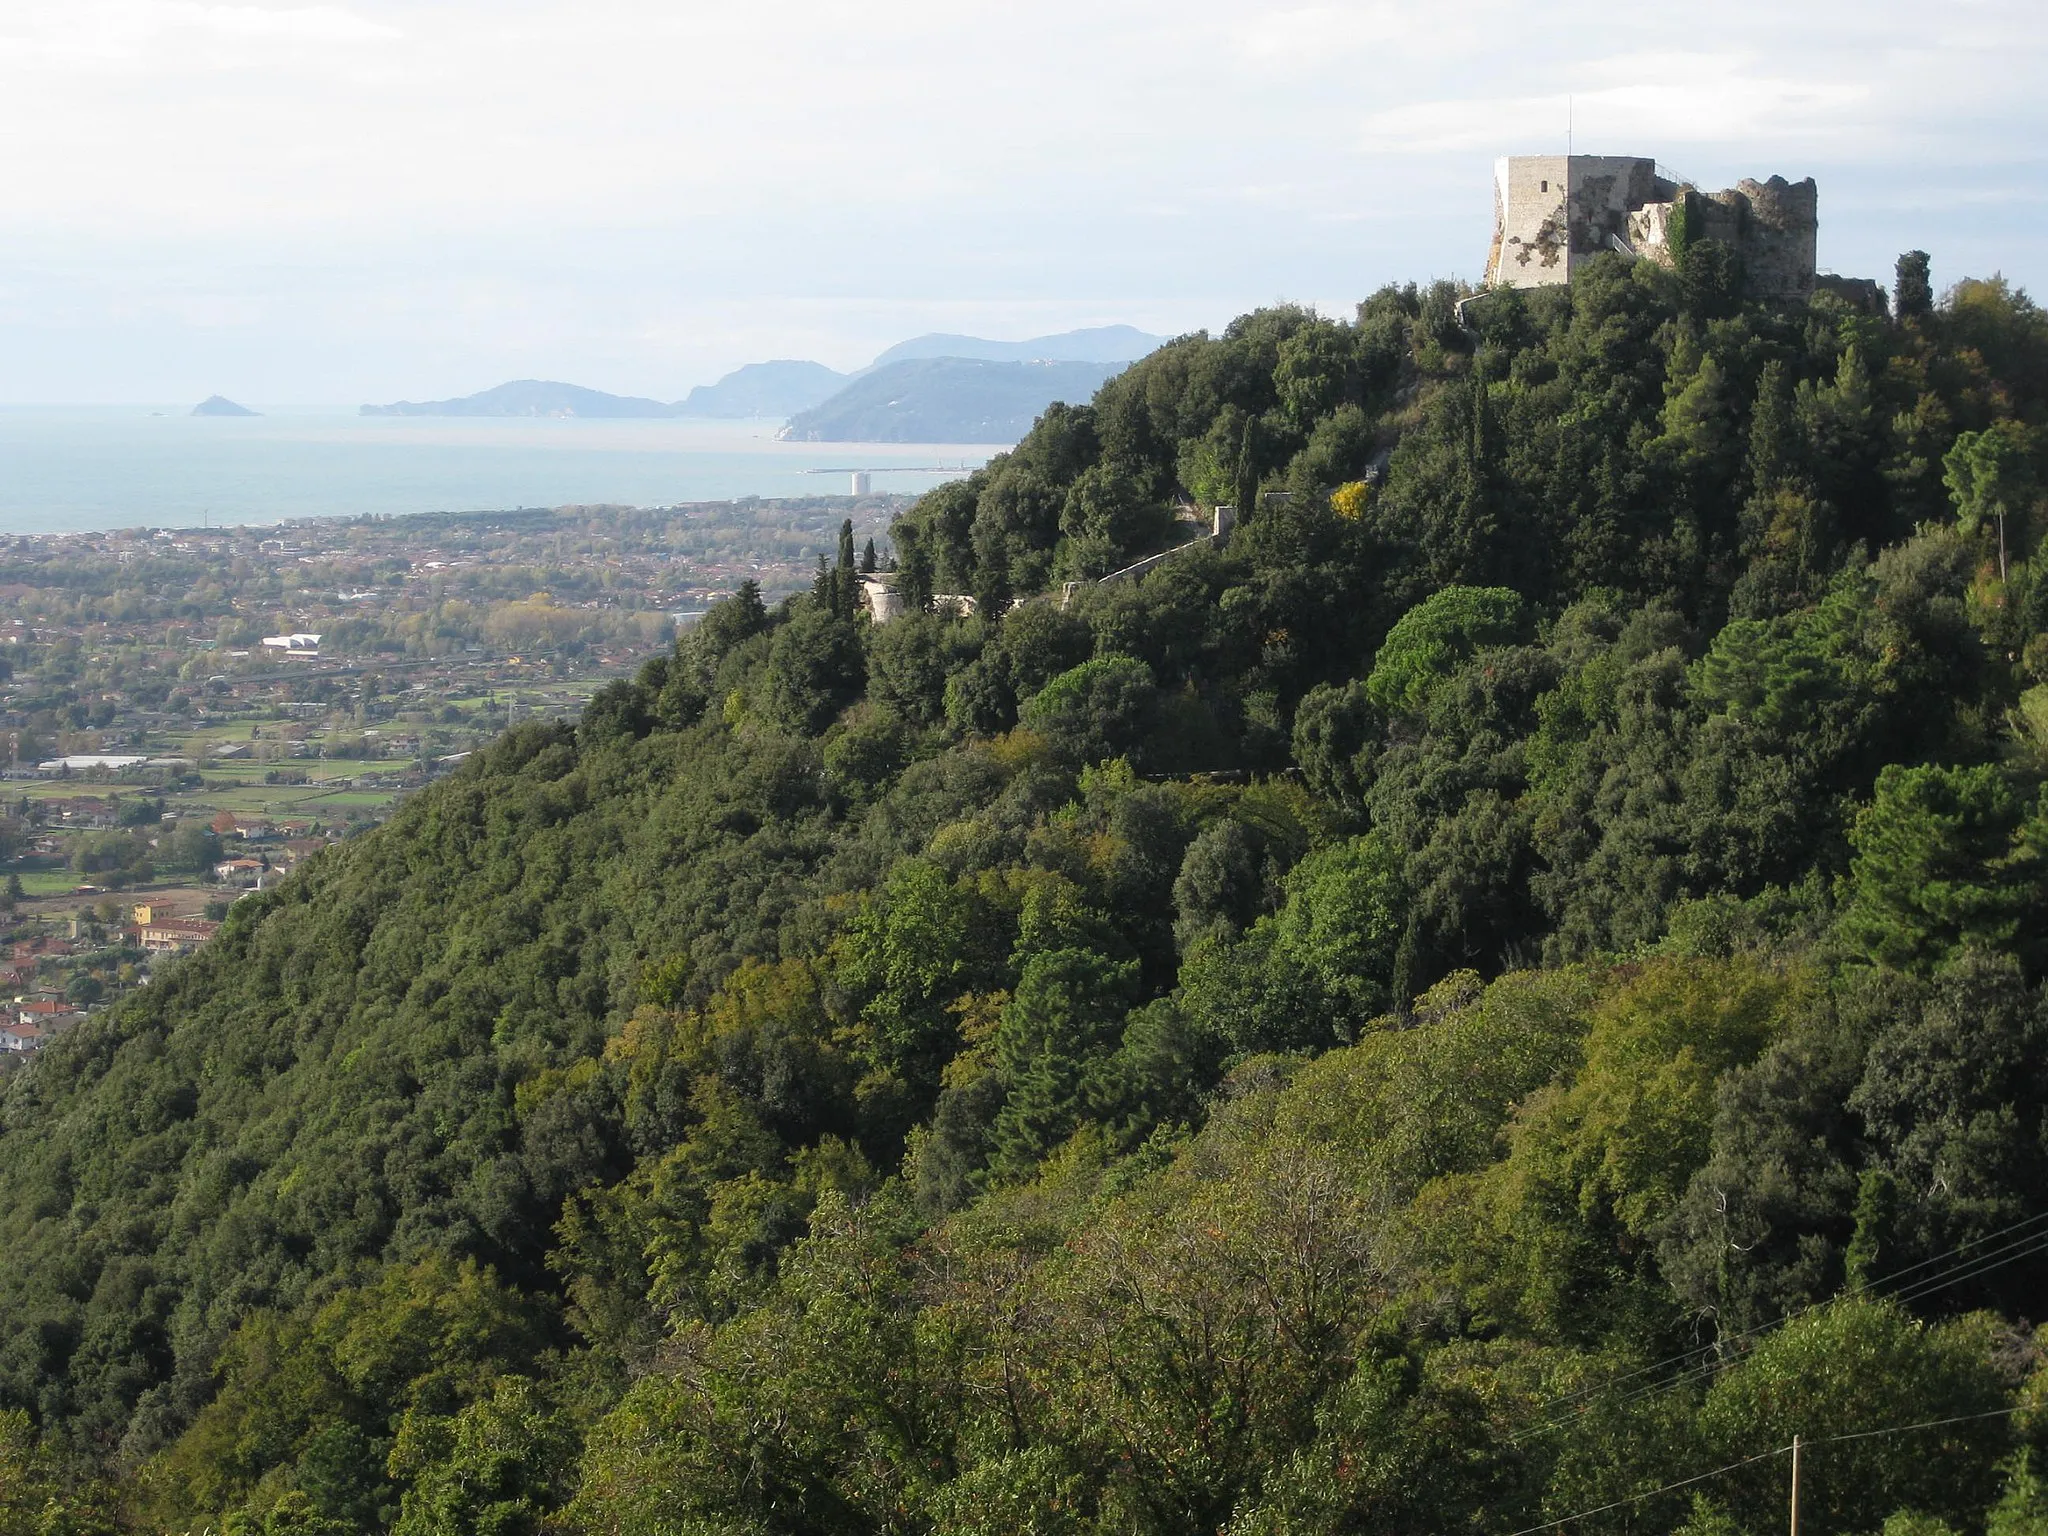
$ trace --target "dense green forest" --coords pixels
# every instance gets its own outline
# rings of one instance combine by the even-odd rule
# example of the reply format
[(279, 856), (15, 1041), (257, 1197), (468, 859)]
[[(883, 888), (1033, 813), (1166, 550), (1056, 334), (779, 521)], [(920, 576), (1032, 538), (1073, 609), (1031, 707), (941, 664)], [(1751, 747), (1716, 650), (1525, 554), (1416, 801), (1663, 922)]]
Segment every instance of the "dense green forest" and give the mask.
[[(570, 728), (525, 726), (232, 915), (214, 943), (42, 1053), (0, 1100), (0, 1531), (654, 1535), (1521, 1532), (1735, 1536), (1781, 1528), (1792, 1437), (1803, 1437), (1802, 1518), (1813, 1532), (2040, 1536), (2048, 1520), (2048, 863), (2047, 317), (1997, 279), (1930, 294), (1924, 256), (1902, 259), (1893, 312), (1752, 304), (1706, 241), (1674, 272), (1602, 257), (1558, 290), (1385, 289), (1344, 323), (1277, 308), (1165, 347), (898, 520), (892, 544), (911, 614), (875, 627), (857, 606), (852, 537), (810, 591), (771, 609), (746, 587)], [(1220, 501), (1242, 514), (1228, 544), (1194, 543), (1138, 581), (1095, 585)]]

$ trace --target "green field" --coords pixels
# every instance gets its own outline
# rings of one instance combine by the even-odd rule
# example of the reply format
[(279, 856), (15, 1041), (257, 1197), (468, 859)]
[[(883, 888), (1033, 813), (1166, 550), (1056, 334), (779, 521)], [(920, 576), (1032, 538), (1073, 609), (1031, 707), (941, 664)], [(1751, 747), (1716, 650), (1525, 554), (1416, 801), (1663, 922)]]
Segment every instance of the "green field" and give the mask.
[(86, 878), (66, 869), (40, 870), (20, 872), (20, 878), (24, 894), (30, 897), (42, 897), (68, 894)]
[[(65, 800), (82, 796), (106, 798), (162, 795), (167, 809), (189, 812), (228, 810), (238, 815), (287, 816), (316, 816), (325, 811), (383, 807), (397, 799), (401, 791), (332, 787), (330, 778), (302, 784), (264, 784), (259, 773), (244, 770), (207, 772), (204, 788), (166, 792), (144, 783), (88, 782), (80, 779), (21, 782), (9, 794), (37, 801)], [(335, 773), (334, 778), (355, 776)]]
[(258, 783), (214, 786), (167, 798), (167, 807), (196, 810), (202, 808), (231, 811), (236, 814), (281, 817), (319, 816), (328, 811), (382, 807), (398, 798), (399, 791), (328, 788), (322, 783), (299, 785), (266, 785)]

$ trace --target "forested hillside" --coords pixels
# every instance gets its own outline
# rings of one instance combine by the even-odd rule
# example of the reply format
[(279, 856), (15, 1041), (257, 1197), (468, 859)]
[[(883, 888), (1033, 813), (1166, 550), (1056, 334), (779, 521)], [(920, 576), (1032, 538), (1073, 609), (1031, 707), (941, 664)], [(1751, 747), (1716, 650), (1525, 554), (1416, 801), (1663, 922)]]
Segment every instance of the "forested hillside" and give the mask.
[[(571, 729), (524, 727), (285, 883), (238, 903), (220, 937), (148, 990), (47, 1048), (0, 1102), (0, 1531), (766, 1536), (1527, 1531), (1735, 1536), (1780, 1528), (1794, 1434), (1810, 1531), (2032, 1536), (2048, 1528), (2048, 792), (2048, 582), (2036, 575), (2048, 471), (2048, 318), (1998, 280), (1929, 298), (1924, 257), (1902, 260), (1896, 314), (1744, 304), (1723, 252), (1703, 241), (1676, 274), (1603, 257), (1566, 291), (1383, 290), (1345, 323), (1274, 309), (1163, 348), (898, 522), (893, 543), (912, 614), (875, 628), (858, 609), (851, 535), (814, 590), (770, 611), (746, 588)], [(1177, 553), (1139, 582), (1094, 586), (1220, 501), (1242, 511), (1234, 539)], [(984, 619), (924, 608), (932, 592), (975, 593)]]

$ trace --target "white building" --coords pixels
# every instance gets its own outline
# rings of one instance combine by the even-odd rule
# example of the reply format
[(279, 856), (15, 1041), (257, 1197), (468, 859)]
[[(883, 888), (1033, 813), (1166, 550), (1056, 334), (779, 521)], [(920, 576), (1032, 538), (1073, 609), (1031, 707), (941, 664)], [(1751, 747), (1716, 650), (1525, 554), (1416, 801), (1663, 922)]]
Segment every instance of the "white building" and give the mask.
[(149, 761), (145, 755), (75, 754), (40, 762), (37, 770), (42, 773), (78, 772), (95, 769), (117, 771), (141, 765)]

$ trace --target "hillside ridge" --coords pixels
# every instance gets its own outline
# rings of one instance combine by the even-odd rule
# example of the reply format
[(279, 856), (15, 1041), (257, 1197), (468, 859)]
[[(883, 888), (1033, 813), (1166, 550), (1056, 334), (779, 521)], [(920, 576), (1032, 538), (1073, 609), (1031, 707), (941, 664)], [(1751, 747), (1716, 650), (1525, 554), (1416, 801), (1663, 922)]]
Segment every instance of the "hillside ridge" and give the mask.
[[(2020, 1536), (2046, 1517), (2038, 1299), (2048, 1285), (2048, 596), (2039, 541), (2048, 529), (2048, 315), (1997, 279), (1879, 317), (1823, 291), (1807, 305), (1749, 300), (1712, 250), (1690, 267), (1591, 259), (1568, 284), (1461, 310), (1455, 285), (1386, 287), (1341, 320), (1280, 306), (1174, 341), (1039, 418), (1011, 451), (914, 503), (870, 559), (846, 523), (808, 590), (770, 607), (750, 581), (570, 723), (518, 725), (391, 816), (233, 906), (218, 937), (0, 1082), (0, 1491), (89, 1531), (980, 1533), (1511, 1532), (1623, 1504), (1629, 1529), (1726, 1536), (1783, 1518), (1783, 1445), (1808, 1435), (1801, 1512), (1824, 1531)], [(1095, 583), (1218, 504), (1239, 508), (1237, 532), (1126, 583)], [(906, 611), (871, 623), (864, 582), (885, 574)]]

